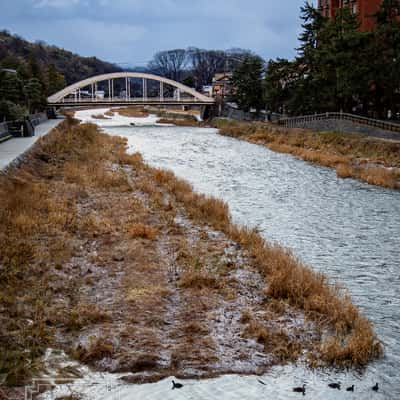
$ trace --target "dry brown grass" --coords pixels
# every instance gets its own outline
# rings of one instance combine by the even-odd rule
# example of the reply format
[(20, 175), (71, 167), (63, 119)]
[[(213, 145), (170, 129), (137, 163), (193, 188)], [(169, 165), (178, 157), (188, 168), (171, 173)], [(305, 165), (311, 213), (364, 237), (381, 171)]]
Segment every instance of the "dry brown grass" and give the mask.
[(252, 319), (252, 314), (250, 310), (247, 309), (242, 311), (240, 321), (241, 323), (245, 324), (249, 323)]
[(353, 176), (354, 174), (353, 167), (348, 163), (341, 163), (336, 166), (336, 172), (339, 177), (344, 178), (349, 178)]
[(110, 118), (107, 118), (105, 114), (94, 114), (96, 115), (91, 115), (91, 118), (96, 119), (105, 120)]
[[(374, 338), (374, 345), (366, 357), (371, 359), (380, 355), (379, 350), (381, 346), (377, 341), (371, 325), (364, 323), (366, 320), (352, 303), (350, 297), (344, 289), (330, 284), (324, 274), (315, 272), (295, 258), (290, 251), (279, 246), (269, 244), (261, 237), (257, 231), (238, 227), (231, 224), (227, 205), (221, 201), (200, 194), (194, 193), (190, 185), (178, 179), (170, 172), (157, 169), (152, 169), (156, 182), (176, 197), (177, 201), (183, 204), (190, 217), (196, 221), (226, 232), (232, 239), (240, 244), (252, 257), (254, 264), (265, 277), (267, 284), (266, 294), (272, 299), (288, 301), (293, 306), (304, 311), (308, 317), (325, 327), (329, 327), (336, 336), (341, 338), (342, 347), (346, 348), (345, 342), (354, 334), (356, 327), (363, 323), (365, 326), (364, 334), (366, 338)], [(204, 271), (200, 272), (188, 269), (181, 278), (180, 283), (187, 287), (213, 287), (214, 279), (208, 280), (208, 276), (204, 277)], [(357, 355), (346, 353), (351, 359), (359, 359)], [(150, 192), (154, 189), (154, 185), (146, 188)]]
[(244, 332), (244, 336), (253, 338), (259, 343), (267, 344), (270, 340), (270, 334), (266, 328), (258, 322), (255, 321), (251, 319), (248, 323), (248, 324)]
[(178, 118), (161, 118), (156, 121), (156, 122), (162, 124), (166, 124), (178, 126), (197, 127), (202, 125), (198, 122), (199, 121), (180, 119)]
[(400, 188), (399, 182), (400, 178), (400, 170), (393, 170), (382, 167), (367, 166), (364, 168), (360, 168), (358, 173), (359, 173), (358, 177), (363, 180), (371, 184), (382, 186), (390, 188)]
[(294, 361), (298, 359), (301, 353), (302, 348), (301, 344), (289, 338), (289, 337), (285, 331), (281, 329), (272, 329), (268, 328), (263, 324), (252, 319), (248, 322), (242, 336), (254, 339), (259, 343), (264, 345), (265, 350), (269, 353), (274, 355), (275, 358), (281, 362), (290, 361)]
[(174, 120), (178, 120), (182, 121), (185, 120), (189, 122), (193, 122), (197, 123), (198, 119), (195, 117), (195, 113), (189, 111), (173, 110), (155, 110), (155, 112), (159, 117), (163, 119)]
[(290, 129), (263, 123), (254, 123), (223, 120), (215, 120), (214, 124), (223, 134), (242, 139), (255, 143), (263, 144), (274, 151), (291, 154), (304, 160), (336, 169), (338, 176), (344, 178), (350, 177), (380, 186), (392, 188), (400, 188), (400, 142), (388, 141), (357, 135), (334, 133), (317, 133), (300, 129)]
[[(330, 286), (325, 275), (313, 271), (301, 263), (287, 250), (275, 245), (270, 245), (261, 238), (256, 231), (234, 227), (231, 231), (232, 237), (246, 248), (250, 253), (259, 269), (266, 277), (268, 283), (267, 288), (267, 293), (271, 298), (286, 300), (292, 305), (305, 311), (308, 317), (323, 325), (328, 326), (333, 330), (335, 337), (340, 338), (336, 343), (339, 349), (346, 349), (347, 360), (341, 359), (343, 363), (352, 363), (352, 360), (367, 359), (372, 359), (381, 355), (381, 345), (377, 340), (372, 327), (352, 303), (348, 294), (338, 286)], [(363, 335), (365, 341), (371, 347), (364, 346), (365, 353), (357, 354), (361, 349), (355, 346), (349, 347), (346, 342), (355, 336)], [(363, 332), (359, 331), (360, 326), (364, 327)], [(324, 360), (329, 361), (329, 357)]]
[(366, 366), (370, 360), (382, 355), (383, 350), (381, 345), (376, 339), (370, 322), (364, 319), (356, 319), (352, 333), (346, 338), (335, 336), (331, 336), (325, 340), (321, 347), (322, 358), (327, 363), (336, 366), (345, 366), (349, 367), (356, 366)]
[(141, 118), (143, 118), (148, 117), (149, 113), (144, 107), (138, 106), (128, 106), (130, 107), (114, 108), (111, 111), (119, 114), (126, 117)]
[[(76, 201), (85, 201), (87, 194), (84, 187), (94, 187), (111, 192), (128, 191), (130, 187), (122, 170), (113, 170), (112, 163), (118, 161), (118, 152), (124, 152), (124, 141), (99, 134), (95, 125), (86, 124), (77, 126), (77, 121), (68, 119), (48, 135), (40, 140), (19, 168), (10, 171), (0, 177), (0, 199), (2, 206), (0, 213), (0, 238), (2, 242), (0, 254), (0, 305), (4, 311), (2, 324), (0, 328), (0, 364), (8, 384), (21, 384), (34, 372), (46, 348), (54, 339), (54, 330), (52, 324), (77, 328), (87, 323), (96, 323), (106, 315), (95, 309), (80, 309), (65, 313), (66, 318), (58, 318), (54, 309), (54, 300), (61, 296), (73, 302), (74, 293), (79, 287), (78, 279), (60, 277), (67, 262), (77, 250), (77, 232), (84, 233), (95, 228), (101, 232), (109, 230), (101, 220), (89, 215), (80, 219)], [(64, 305), (69, 306), (68, 300)]]
[(156, 228), (142, 223), (134, 223), (129, 229), (129, 233), (132, 238), (141, 238), (151, 240), (155, 240), (158, 232)]
[(312, 317), (325, 319), (335, 330), (339, 334), (347, 334), (358, 318), (362, 318), (346, 293), (338, 287), (329, 285), (325, 275), (315, 272), (296, 259), (290, 251), (277, 245), (269, 245), (256, 231), (243, 228), (232, 227), (231, 232), (232, 237), (246, 248), (250, 253), (260, 271), (266, 276), (268, 284), (266, 292), (271, 298), (287, 300), (291, 304), (305, 311)]
[(228, 227), (230, 223), (229, 209), (226, 203), (219, 199), (213, 198), (213, 197), (193, 192), (192, 186), (185, 181), (177, 179), (172, 172), (158, 169), (152, 169), (155, 181), (159, 184), (163, 186), (164, 189), (175, 196), (176, 200), (184, 205), (186, 211), (190, 217), (196, 221), (205, 222), (218, 229), (222, 229)]
[(171, 292), (166, 288), (160, 285), (149, 285), (145, 287), (133, 288), (128, 290), (126, 299), (130, 302), (134, 302), (140, 300), (141, 300), (146, 297), (154, 297), (162, 298), (168, 296)]
[(210, 273), (206, 271), (200, 271), (191, 269), (193, 270), (188, 270), (182, 273), (178, 283), (181, 288), (206, 289), (218, 289), (219, 285), (215, 275)]
[(114, 347), (112, 343), (109, 339), (101, 337), (91, 337), (89, 343), (87, 347), (79, 346), (75, 349), (71, 350), (74, 357), (85, 363), (90, 364), (94, 362), (113, 355), (114, 351)]
[[(297, 260), (290, 251), (279, 246), (267, 243), (256, 231), (231, 225), (228, 208), (223, 202), (193, 192), (191, 186), (179, 180), (170, 172), (153, 169), (155, 181), (174, 194), (177, 200), (183, 204), (188, 213), (194, 220), (224, 231), (235, 241), (241, 244), (243, 248), (247, 250), (254, 261), (255, 265), (265, 277), (267, 282), (267, 295), (274, 299), (288, 301), (292, 306), (305, 311), (307, 316), (320, 324), (331, 329), (337, 337), (341, 338), (342, 348), (348, 348), (344, 343), (353, 335), (357, 327), (361, 324), (365, 325), (364, 334), (366, 338), (374, 338), (374, 345), (365, 357), (371, 359), (380, 355), (380, 345), (377, 341), (371, 325), (364, 322), (366, 320), (352, 303), (350, 298), (346, 291), (339, 287), (330, 285), (325, 275), (315, 272)], [(214, 280), (208, 281), (208, 276), (204, 281), (204, 276), (195, 270), (185, 271), (182, 282), (189, 287), (198, 283), (198, 287), (213, 286)], [(346, 353), (353, 360), (359, 359), (359, 355)]]
[[(209, 340), (202, 322), (207, 320), (207, 313), (227, 296), (236, 299), (231, 293), (238, 285), (227, 277), (234, 266), (222, 266), (220, 262), (226, 243), (220, 248), (208, 242), (206, 233), (210, 227), (225, 234), (226, 239), (238, 243), (250, 266), (257, 269), (265, 279), (265, 311), (284, 313), (287, 306), (301, 311), (329, 334), (320, 347), (320, 360), (337, 365), (362, 365), (380, 354), (381, 348), (369, 323), (354, 306), (345, 291), (338, 287), (331, 286), (324, 275), (316, 273), (298, 261), (288, 250), (268, 244), (256, 231), (237, 227), (232, 224), (227, 205), (222, 201), (194, 192), (191, 185), (175, 177), (173, 173), (146, 166), (139, 154), (126, 155), (126, 140), (101, 134), (96, 126), (69, 120), (40, 141), (20, 168), (0, 178), (1, 221), (0, 230), (1, 249), (0, 256), (0, 302), (4, 318), (0, 331), (0, 362), (7, 374), (7, 383), (20, 383), (33, 372), (45, 349), (55, 340), (55, 332), (72, 335), (81, 329), (95, 325), (99, 328), (118, 327), (130, 321), (120, 333), (121, 342), (147, 349), (155, 354), (160, 348), (160, 338), (155, 332), (159, 329), (164, 333), (168, 326), (162, 314), (171, 303), (176, 288), (182, 300), (176, 316), (182, 314), (177, 326), (187, 333), (187, 341), (180, 342), (183, 348), (197, 347), (199, 351), (180, 355), (177, 364), (186, 365), (216, 362), (211, 343), (205, 351), (201, 349), (203, 337), (193, 331), (204, 332), (204, 341)], [(247, 319), (243, 311), (242, 321), (251, 335), (280, 361), (299, 356), (299, 344), (292, 341), (284, 331), (270, 328), (265, 320), (261, 323), (248, 311)], [(96, 339), (88, 346), (76, 349), (73, 354), (84, 362), (96, 365), (97, 360), (121, 354), (108, 339)], [(198, 230), (196, 240), (186, 240), (187, 230), (173, 222), (178, 209)], [(87, 245), (86, 267), (80, 270), (79, 261), (70, 261), (82, 255), (80, 249)], [(81, 293), (105, 296), (98, 308), (92, 306), (98, 297), (87, 300)], [(113, 262), (115, 253), (123, 261)], [(165, 247), (164, 258), (158, 252)], [(174, 271), (167, 268), (176, 262)], [(123, 271), (126, 278), (118, 280)], [(91, 246), (98, 243), (96, 252)]]
[(69, 314), (65, 315), (65, 325), (68, 330), (77, 331), (81, 330), (82, 328), (91, 324), (95, 324), (106, 321), (110, 320), (110, 313), (106, 312), (101, 309), (96, 305), (92, 304), (79, 304), (78, 306), (71, 310)]

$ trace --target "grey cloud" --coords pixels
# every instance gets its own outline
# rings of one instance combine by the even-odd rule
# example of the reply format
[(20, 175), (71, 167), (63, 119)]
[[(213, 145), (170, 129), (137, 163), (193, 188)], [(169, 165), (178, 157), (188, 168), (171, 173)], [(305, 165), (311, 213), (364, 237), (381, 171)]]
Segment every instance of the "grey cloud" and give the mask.
[(277, 0), (40, 0), (0, 0), (0, 26), (31, 40), (42, 40), (85, 55), (94, 55), (104, 59), (116, 62), (144, 63), (158, 50), (172, 48), (192, 46), (223, 49), (234, 47), (241, 47), (253, 50), (265, 58), (290, 57), (294, 55), (294, 49), (297, 45), (297, 37), (300, 27), (299, 10), (304, 0), (281, 1)]

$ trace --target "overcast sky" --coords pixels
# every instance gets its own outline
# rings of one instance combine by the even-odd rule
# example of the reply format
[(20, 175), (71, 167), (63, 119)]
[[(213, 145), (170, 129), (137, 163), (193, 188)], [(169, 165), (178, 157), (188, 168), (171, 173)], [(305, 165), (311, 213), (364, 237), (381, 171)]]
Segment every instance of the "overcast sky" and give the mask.
[(85, 56), (95, 56), (112, 62), (136, 65), (145, 65), (156, 51), (191, 46), (210, 49), (224, 49), (239, 47), (252, 50), (267, 59), (279, 57), (292, 57), (297, 43), (297, 37), (300, 30), (300, 8), (305, 0), (0, 0), (0, 28), (8, 30), (32, 41), (39, 40), (62, 47)]

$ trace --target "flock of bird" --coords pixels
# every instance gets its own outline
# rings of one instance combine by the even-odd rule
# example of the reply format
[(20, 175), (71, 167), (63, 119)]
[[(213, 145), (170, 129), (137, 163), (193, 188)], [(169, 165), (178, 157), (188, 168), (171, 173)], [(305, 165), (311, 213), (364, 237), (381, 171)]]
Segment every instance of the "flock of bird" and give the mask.
[[(293, 391), (295, 392), (302, 393), (304, 396), (306, 392), (306, 387), (303, 383), (303, 386), (293, 388)], [(341, 388), (341, 383), (339, 382), (335, 383), (329, 383), (328, 386), (329, 387), (333, 389), (337, 389), (340, 390)], [(346, 391), (350, 392), (354, 392), (355, 386), (354, 384), (346, 388)], [(379, 386), (377, 382), (371, 389), (376, 392), (379, 390)]]
[[(295, 392), (302, 393), (304, 396), (306, 393), (306, 386), (304, 383), (302, 386), (293, 388), (293, 392)], [(342, 383), (339, 382), (335, 383), (329, 383), (328, 386), (329, 387), (333, 389), (336, 389), (340, 390), (341, 388), (341, 384)], [(183, 386), (183, 384), (176, 382), (172, 379), (172, 389), (181, 389)], [(350, 392), (354, 392), (355, 386), (354, 384), (346, 388), (346, 391)], [(379, 388), (379, 386), (377, 382), (371, 389), (376, 392), (378, 392)], [(266, 385), (263, 381), (259, 380), (258, 381), (258, 382), (264, 385)]]

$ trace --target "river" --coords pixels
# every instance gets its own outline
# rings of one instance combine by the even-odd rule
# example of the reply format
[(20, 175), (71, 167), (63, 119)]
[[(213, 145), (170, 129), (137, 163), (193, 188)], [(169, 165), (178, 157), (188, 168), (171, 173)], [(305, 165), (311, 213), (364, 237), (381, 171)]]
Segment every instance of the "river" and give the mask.
[[(96, 121), (110, 134), (128, 137), (129, 152), (140, 151), (148, 164), (171, 170), (191, 183), (197, 191), (221, 198), (229, 204), (232, 217), (236, 223), (258, 228), (265, 238), (291, 248), (299, 258), (317, 270), (326, 273), (332, 281), (338, 281), (348, 288), (355, 302), (374, 324), (378, 335), (385, 345), (385, 357), (369, 365), (365, 371), (311, 371), (301, 366), (277, 367), (261, 378), (267, 385), (260, 385), (255, 377), (228, 376), (206, 381), (189, 381), (181, 391), (170, 391), (170, 380), (155, 384), (118, 388), (118, 399), (249, 399), (272, 398), (276, 400), (300, 397), (291, 391), (292, 387), (305, 383), (309, 399), (371, 399), (400, 399), (400, 192), (370, 185), (354, 180), (337, 178), (335, 171), (299, 160), (290, 155), (272, 152), (265, 147), (219, 135), (215, 129), (159, 126), (127, 126), (125, 118), (112, 121)], [(327, 382), (340, 381), (344, 387), (354, 383), (356, 388), (354, 394), (327, 388)], [(90, 112), (80, 111), (77, 117), (90, 121)], [(381, 388), (378, 393), (371, 392), (371, 386), (378, 382)]]

